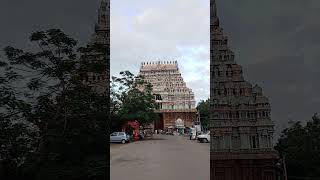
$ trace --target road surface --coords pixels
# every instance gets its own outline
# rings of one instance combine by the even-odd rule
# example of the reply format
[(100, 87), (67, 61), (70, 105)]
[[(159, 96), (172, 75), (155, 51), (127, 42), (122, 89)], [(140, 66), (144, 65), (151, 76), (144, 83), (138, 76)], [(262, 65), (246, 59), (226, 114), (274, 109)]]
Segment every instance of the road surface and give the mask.
[(199, 143), (194, 140), (189, 140), (188, 137), (182, 136), (160, 135), (155, 135), (153, 139), (149, 140), (135, 142), (123, 145), (121, 144), (111, 144), (110, 149), (110, 161), (111, 165), (110, 169), (111, 175), (111, 180), (209, 180), (210, 176), (210, 157), (209, 152), (210, 150), (209, 143)]

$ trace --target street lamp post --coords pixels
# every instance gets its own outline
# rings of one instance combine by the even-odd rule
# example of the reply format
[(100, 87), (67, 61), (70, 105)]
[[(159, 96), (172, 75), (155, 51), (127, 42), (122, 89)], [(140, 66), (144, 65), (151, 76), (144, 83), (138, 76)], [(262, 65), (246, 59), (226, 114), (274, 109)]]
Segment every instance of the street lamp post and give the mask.
[(287, 176), (286, 163), (285, 154), (283, 157), (283, 164), (284, 174), (285, 180), (287, 180)]
[(201, 119), (200, 112), (196, 113), (198, 114), (198, 122), (200, 126), (200, 131), (203, 131), (202, 122), (201, 124)]

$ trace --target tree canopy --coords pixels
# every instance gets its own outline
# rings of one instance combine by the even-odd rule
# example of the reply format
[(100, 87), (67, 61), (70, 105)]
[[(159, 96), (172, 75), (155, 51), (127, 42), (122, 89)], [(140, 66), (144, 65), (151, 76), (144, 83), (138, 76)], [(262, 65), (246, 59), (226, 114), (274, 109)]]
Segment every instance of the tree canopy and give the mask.
[(30, 41), (39, 47), (31, 51), (27, 51), (9, 46), (4, 49), (5, 56), (0, 63), (1, 68), (0, 81), (0, 133), (2, 144), (0, 153), (0, 175), (12, 179), (28, 178), (33, 179), (93, 179), (99, 177), (106, 177), (106, 136), (108, 128), (107, 123), (109, 111), (108, 95), (96, 92), (92, 86), (83, 82), (85, 72), (102, 73), (107, 70), (107, 49), (101, 45), (97, 44), (90, 46), (78, 48), (76, 41), (57, 28), (33, 33), (30, 37)]
[(206, 101), (202, 100), (198, 103), (197, 108), (197, 109), (200, 114), (200, 118), (201, 124), (204, 129), (209, 129), (210, 117), (210, 101), (208, 98)]
[(155, 96), (153, 93), (151, 84), (145, 81), (143, 77), (135, 77), (131, 72), (127, 71), (120, 72), (120, 77), (112, 77), (111, 94), (111, 120), (113, 124), (117, 124), (119, 126), (123, 125), (127, 121), (137, 120), (142, 126), (148, 125), (158, 118), (155, 112), (157, 105), (155, 101)]
[(319, 164), (320, 160), (320, 118), (316, 113), (312, 118), (312, 120), (308, 121), (306, 125), (304, 125), (300, 122), (294, 122), (288, 129), (284, 129), (278, 142), (274, 149), (279, 151), (282, 156), (285, 156), (287, 168), (287, 172), (289, 177), (301, 177), (316, 178), (320, 177), (320, 168)]

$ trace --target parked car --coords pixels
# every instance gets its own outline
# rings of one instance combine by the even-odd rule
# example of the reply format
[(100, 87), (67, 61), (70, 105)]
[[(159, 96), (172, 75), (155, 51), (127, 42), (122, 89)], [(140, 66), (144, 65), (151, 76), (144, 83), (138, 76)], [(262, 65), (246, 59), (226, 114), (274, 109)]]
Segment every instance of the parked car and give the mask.
[(130, 136), (124, 132), (113, 132), (110, 136), (110, 142), (122, 142), (120, 143), (124, 144), (130, 141)]
[(205, 142), (209, 143), (207, 142), (210, 142), (210, 130), (209, 132), (201, 134), (197, 136), (198, 141), (204, 143)]

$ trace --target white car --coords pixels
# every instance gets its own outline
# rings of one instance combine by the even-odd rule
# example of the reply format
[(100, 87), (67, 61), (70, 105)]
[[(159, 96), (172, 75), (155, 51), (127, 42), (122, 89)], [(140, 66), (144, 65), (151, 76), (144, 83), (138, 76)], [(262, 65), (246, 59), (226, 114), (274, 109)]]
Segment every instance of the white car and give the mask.
[(126, 144), (125, 143), (130, 141), (130, 136), (128, 135), (124, 132), (113, 132), (110, 136), (110, 142), (121, 142), (122, 144)]
[(198, 135), (197, 137), (198, 141), (204, 143), (205, 142), (209, 143), (207, 142), (210, 142), (210, 130), (209, 132), (202, 134)]

